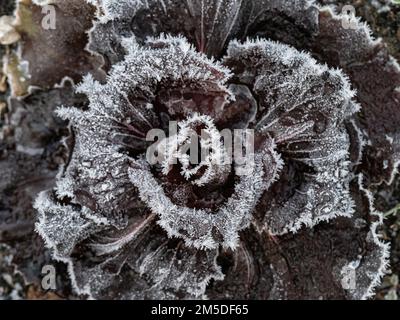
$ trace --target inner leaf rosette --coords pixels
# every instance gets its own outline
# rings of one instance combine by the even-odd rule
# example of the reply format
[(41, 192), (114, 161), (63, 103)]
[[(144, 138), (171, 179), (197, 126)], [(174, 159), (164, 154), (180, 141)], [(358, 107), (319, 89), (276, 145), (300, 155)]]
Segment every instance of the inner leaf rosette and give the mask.
[(264, 146), (265, 151), (255, 156), (254, 168), (248, 175), (244, 175), (236, 185), (232, 196), (215, 212), (199, 209), (179, 206), (174, 204), (165, 194), (163, 190), (151, 173), (145, 163), (138, 163), (136, 168), (130, 169), (130, 177), (133, 184), (137, 186), (140, 197), (150, 208), (160, 216), (159, 224), (168, 232), (169, 236), (179, 236), (185, 239), (187, 245), (199, 248), (217, 248), (220, 243), (227, 247), (235, 249), (238, 239), (238, 231), (248, 226), (251, 218), (251, 214), (262, 192), (267, 189), (275, 178), (280, 165), (280, 159), (274, 151), (272, 141), (268, 141)]
[[(214, 124), (212, 118), (195, 114), (193, 116), (179, 124), (179, 133), (168, 138), (162, 142), (162, 150), (158, 150), (163, 154), (162, 167), (162, 171), (164, 175), (168, 175), (172, 170), (174, 162), (179, 161), (182, 167), (181, 173), (186, 180), (192, 179), (191, 183), (201, 187), (206, 184), (221, 182), (225, 179), (226, 174), (229, 174), (230, 169), (228, 156), (224, 148), (222, 137), (220, 133)], [(196, 140), (200, 143), (200, 149), (197, 145), (196, 152), (200, 156), (202, 151), (207, 150), (207, 154), (204, 155), (200, 162), (195, 165), (191, 162), (197, 162), (190, 158), (190, 152), (186, 146), (190, 146), (192, 137), (198, 138), (199, 133), (202, 135), (200, 141)]]

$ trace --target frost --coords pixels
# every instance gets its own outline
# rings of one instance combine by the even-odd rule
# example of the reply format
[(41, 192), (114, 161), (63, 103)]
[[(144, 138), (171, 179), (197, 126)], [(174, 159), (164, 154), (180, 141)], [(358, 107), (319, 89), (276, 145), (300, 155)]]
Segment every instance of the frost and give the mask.
[(281, 160), (275, 152), (273, 141), (268, 141), (265, 146), (263, 153), (255, 155), (255, 165), (252, 174), (242, 176), (239, 183), (235, 187), (234, 193), (217, 212), (209, 212), (192, 208), (180, 207), (172, 203), (170, 199), (166, 196), (162, 188), (152, 176), (149, 170), (144, 162), (139, 162), (129, 173), (132, 183), (137, 186), (141, 198), (160, 218), (159, 224), (167, 231), (170, 237), (183, 237), (187, 245), (202, 249), (210, 249), (217, 248), (220, 244), (233, 249), (237, 246), (238, 238), (238, 232), (248, 226), (251, 219), (251, 214), (263, 191), (267, 190), (271, 183), (275, 181), (278, 172), (282, 165)]
[[(321, 8), (319, 16), (319, 34), (304, 48), (315, 53), (324, 61), (330, 65), (338, 67), (348, 74), (353, 85), (358, 92), (357, 99), (362, 108), (356, 123), (363, 131), (370, 143), (362, 161), (372, 164), (363, 170), (368, 183), (380, 184), (384, 182), (390, 183), (397, 171), (398, 163), (398, 142), (392, 145), (385, 139), (386, 135), (397, 135), (399, 119), (398, 104), (399, 95), (396, 89), (400, 84), (400, 69), (398, 63), (390, 56), (387, 48), (381, 39), (374, 39), (368, 26), (364, 23), (358, 21), (355, 29), (349, 30), (340, 27), (342, 17), (328, 8)], [(384, 166), (384, 160), (388, 160), (388, 166)], [(374, 77), (369, 76), (374, 73)], [(388, 113), (392, 116), (387, 117)]]
[(364, 177), (360, 174), (358, 177), (358, 183), (361, 191), (367, 199), (371, 213), (371, 216), (375, 218), (376, 220), (372, 222), (369, 234), (368, 235), (367, 241), (374, 244), (375, 248), (369, 255), (365, 257), (365, 261), (361, 270), (358, 270), (358, 290), (353, 293), (353, 299), (370, 299), (374, 294), (375, 288), (381, 283), (381, 279), (388, 270), (390, 251), (390, 244), (382, 241), (381, 236), (379, 233), (379, 229), (383, 223), (383, 214), (375, 210), (374, 205), (374, 199), (372, 193), (363, 187)]
[(45, 240), (47, 245), (55, 250), (55, 257), (59, 257), (61, 258), (70, 254), (78, 242), (86, 238), (94, 229), (94, 223), (84, 216), (84, 212), (82, 213), (73, 208), (72, 206), (56, 204), (52, 199), (49, 194), (42, 192), (36, 200), (35, 207), (39, 213), (39, 220), (36, 225), (36, 229)]
[[(275, 193), (265, 193), (259, 211), (263, 210), (265, 228), (275, 234), (298, 231), (303, 224), (311, 227), (321, 221), (329, 220), (338, 216), (352, 216), (353, 204), (349, 191), (349, 137), (345, 127), (345, 121), (358, 111), (359, 107), (352, 99), (355, 94), (351, 89), (346, 77), (338, 70), (330, 69), (326, 66), (317, 64), (310, 56), (285, 45), (265, 40), (259, 40), (243, 43), (231, 42), (225, 62), (229, 66), (233, 66), (236, 77), (254, 88), (254, 92), (259, 100), (259, 111), (254, 125), (257, 131), (273, 135), (277, 142), (277, 150), (282, 153), (283, 159), (287, 165), (286, 171), (298, 170), (297, 175), (302, 175), (301, 184), (297, 185), (294, 194), (286, 199)], [(275, 185), (285, 184), (287, 180), (282, 176)], [(305, 164), (299, 167), (294, 163), (301, 163)]]
[[(127, 176), (127, 171), (129, 160), (124, 152), (144, 152), (146, 145), (145, 137), (147, 131), (158, 124), (156, 116), (152, 110), (147, 107), (148, 103), (134, 100), (134, 93), (140, 92), (151, 99), (157, 83), (165, 83), (166, 79), (170, 81), (185, 81), (199, 83), (199, 87), (214, 84), (215, 89), (228, 93), (222, 84), (229, 75), (228, 71), (222, 67), (194, 52), (188, 43), (181, 38), (174, 39), (166, 37), (158, 40), (151, 40), (148, 46), (161, 46), (161, 49), (153, 50), (149, 48), (133, 50), (124, 63), (116, 66), (110, 76), (108, 86), (102, 86), (89, 75), (79, 87), (78, 91), (87, 94), (90, 100), (89, 110), (84, 112), (74, 108), (58, 108), (58, 115), (65, 119), (69, 119), (77, 131), (74, 151), (69, 165), (57, 184), (58, 196), (68, 196), (95, 211), (99, 208), (103, 211), (114, 211), (121, 207), (125, 211), (131, 208), (129, 202), (134, 203), (135, 192)], [(117, 173), (118, 168), (122, 169)]]
[(188, 0), (187, 3), (189, 14), (194, 20), (200, 22), (201, 28), (196, 28), (196, 31), (194, 35), (196, 41), (197, 47), (200, 52), (206, 52), (210, 55), (218, 55), (224, 46), (232, 31), (236, 26), (242, 4), (242, 0), (222, 0), (216, 1), (212, 0), (198, 1)]
[[(364, 220), (371, 218), (370, 213), (372, 202), (371, 194), (362, 188), (362, 176), (358, 176), (352, 183), (352, 196), (357, 205), (353, 218), (339, 218), (326, 223), (321, 223), (311, 229), (303, 228), (294, 235), (290, 234), (278, 237), (272, 237), (264, 233), (259, 233), (251, 227), (242, 233), (240, 244), (233, 253), (228, 250), (220, 252), (220, 259), (224, 261), (225, 271), (225, 277), (223, 281), (218, 281), (208, 288), (207, 295), (212, 299), (232, 298), (243, 299), (303, 299), (304, 295), (311, 299), (367, 299), (372, 297), (373, 290), (378, 284), (388, 265), (389, 246), (381, 240), (378, 230), (382, 224), (382, 215), (373, 210), (372, 221)], [(362, 226), (354, 227), (354, 221), (361, 219), (365, 221)], [(292, 281), (299, 274), (305, 275)]]
[[(162, 171), (164, 175), (168, 175), (173, 165), (178, 159), (182, 166), (181, 173), (187, 180), (199, 174), (201, 169), (205, 167), (205, 172), (198, 178), (190, 182), (200, 187), (209, 183), (222, 182), (230, 171), (230, 166), (227, 160), (226, 151), (222, 142), (222, 137), (213, 122), (212, 118), (206, 116), (202, 116), (195, 113), (191, 118), (179, 123), (179, 133), (166, 139), (164, 149), (165, 150), (159, 150), (163, 155)], [(201, 153), (201, 150), (208, 150), (207, 155), (193, 168), (191, 169), (190, 156), (186, 154), (184, 146), (190, 142), (190, 138), (196, 133), (196, 126), (205, 126), (202, 130), (202, 137), (200, 140), (200, 149), (196, 151)]]
[(110, 43), (111, 39), (115, 41), (121, 41), (120, 35), (129, 36), (134, 35), (139, 43), (145, 42), (147, 37), (156, 37), (163, 33), (175, 35), (184, 35), (189, 41), (195, 45), (197, 50), (205, 53), (209, 56), (220, 57), (229, 41), (235, 38), (244, 38), (255, 29), (258, 24), (276, 12), (291, 16), (299, 27), (315, 30), (317, 21), (317, 9), (312, 6), (312, 1), (298, 0), (294, 1), (266, 0), (252, 0), (248, 1), (238, 0), (189, 0), (185, 1), (173, 0), (124, 0), (120, 1), (112, 0), (105, 0), (100, 2), (100, 7), (104, 13), (100, 18), (101, 22), (94, 27), (91, 34), (93, 46), (98, 51), (114, 61), (122, 60), (122, 54), (108, 51), (100, 46), (100, 39), (105, 43)]
[[(69, 261), (70, 269), (76, 291), (82, 294), (88, 294), (93, 298), (144, 299), (151, 299), (160, 298), (166, 299), (179, 298), (198, 298), (203, 296), (206, 286), (211, 279), (222, 280), (223, 276), (219, 267), (216, 263), (217, 251), (201, 251), (187, 248), (183, 243), (166, 239), (149, 221), (154, 219), (154, 214), (129, 224), (128, 233), (123, 234), (119, 231), (110, 233), (102, 232), (88, 244), (83, 244), (88, 251), (93, 250), (100, 254), (93, 265), (89, 259), (85, 261), (73, 256)], [(110, 250), (110, 241), (115, 238), (127, 240), (127, 236), (131, 238), (124, 246)], [(134, 234), (135, 240), (131, 240)]]

